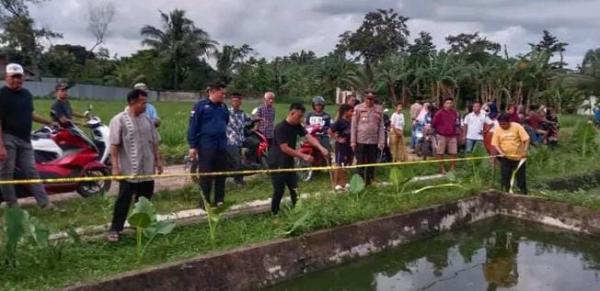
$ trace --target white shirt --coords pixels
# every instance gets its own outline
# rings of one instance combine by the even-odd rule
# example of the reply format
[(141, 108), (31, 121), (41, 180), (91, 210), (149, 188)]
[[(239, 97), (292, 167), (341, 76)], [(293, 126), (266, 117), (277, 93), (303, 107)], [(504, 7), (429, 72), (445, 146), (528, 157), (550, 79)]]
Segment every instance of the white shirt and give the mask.
[(478, 115), (473, 112), (470, 113), (468, 113), (464, 119), (463, 125), (467, 126), (467, 131), (466, 138), (472, 140), (483, 140), (483, 130), (485, 123), (490, 124), (493, 122), (489, 118), (484, 112), (480, 112)]
[(394, 112), (391, 117), (390, 121), (392, 126), (397, 129), (399, 130), (403, 130), (405, 125), (404, 114), (402, 113), (398, 113)]

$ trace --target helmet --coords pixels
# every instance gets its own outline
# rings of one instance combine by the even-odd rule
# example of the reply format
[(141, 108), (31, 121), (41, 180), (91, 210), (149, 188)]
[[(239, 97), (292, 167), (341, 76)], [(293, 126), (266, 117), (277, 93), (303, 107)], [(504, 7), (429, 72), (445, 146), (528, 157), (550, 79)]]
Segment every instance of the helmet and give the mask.
[(316, 105), (323, 105), (323, 106), (325, 105), (325, 101), (324, 97), (321, 96), (317, 96), (312, 99), (312, 103), (313, 107)]

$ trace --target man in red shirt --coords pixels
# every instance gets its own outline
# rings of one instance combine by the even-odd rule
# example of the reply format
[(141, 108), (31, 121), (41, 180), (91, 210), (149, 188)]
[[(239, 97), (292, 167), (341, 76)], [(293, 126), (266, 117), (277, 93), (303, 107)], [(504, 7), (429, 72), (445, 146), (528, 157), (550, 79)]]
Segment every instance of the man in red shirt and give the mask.
[[(438, 111), (434, 116), (432, 122), (432, 126), (435, 130), (437, 134), (437, 150), (436, 148), (438, 159), (440, 160), (439, 164), (441, 173), (446, 174), (445, 166), (443, 160), (447, 152), (451, 159), (455, 159), (457, 154), (458, 141), (457, 137), (459, 133), (457, 129), (460, 124), (458, 112), (454, 108), (453, 98), (446, 98), (443, 105), (443, 109)], [(451, 161), (450, 166), (451, 171), (455, 170), (456, 161)]]

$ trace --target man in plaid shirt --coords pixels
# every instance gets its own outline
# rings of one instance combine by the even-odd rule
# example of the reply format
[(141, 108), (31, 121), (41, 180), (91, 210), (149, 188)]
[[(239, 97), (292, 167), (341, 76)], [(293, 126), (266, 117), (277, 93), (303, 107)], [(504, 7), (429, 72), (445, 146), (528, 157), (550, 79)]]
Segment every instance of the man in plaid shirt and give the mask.
[(275, 94), (270, 91), (265, 93), (264, 98), (264, 104), (259, 107), (255, 115), (257, 118), (261, 120), (257, 128), (265, 135), (268, 140), (270, 147), (273, 143), (274, 131), (275, 109), (273, 105), (274, 105)]
[[(231, 106), (229, 109), (229, 122), (226, 129), (227, 141), (227, 150), (230, 161), (231, 169), (234, 171), (241, 170), (241, 153), (243, 145), (245, 141), (245, 132), (244, 134), (245, 127), (250, 118), (248, 116), (241, 108), (242, 96), (238, 93), (231, 93)], [(238, 175), (233, 178), (237, 184), (241, 186), (244, 185), (243, 177), (242, 175)]]

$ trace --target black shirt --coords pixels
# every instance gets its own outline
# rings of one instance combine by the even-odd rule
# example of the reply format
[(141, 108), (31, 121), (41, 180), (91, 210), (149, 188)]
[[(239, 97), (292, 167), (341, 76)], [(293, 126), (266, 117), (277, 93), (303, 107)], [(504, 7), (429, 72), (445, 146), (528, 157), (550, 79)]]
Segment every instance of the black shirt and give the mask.
[(350, 142), (351, 134), (351, 122), (343, 118), (339, 118), (333, 125), (331, 129), (333, 132), (338, 134), (338, 136), (346, 139), (348, 143)]
[[(69, 101), (67, 100), (56, 100), (53, 104), (51, 108), (51, 112), (50, 114), (53, 121), (60, 123), (60, 119), (64, 117), (70, 120), (72, 119), (72, 109)], [(60, 124), (63, 125), (64, 127), (64, 124)]]
[(270, 154), (270, 161), (271, 167), (278, 168), (294, 168), (294, 158), (282, 152), (280, 146), (282, 144), (286, 144), (292, 149), (296, 148), (298, 136), (302, 137), (306, 135), (307, 133), (304, 127), (301, 124), (295, 125), (290, 124), (285, 120), (278, 124), (277, 124), (274, 130), (274, 143), (273, 148)]
[(31, 94), (28, 90), (23, 88), (17, 92), (5, 87), (0, 88), (0, 118), (3, 133), (11, 134), (25, 141), (29, 142), (32, 128), (32, 114), (34, 109), (33, 104), (33, 98)]

